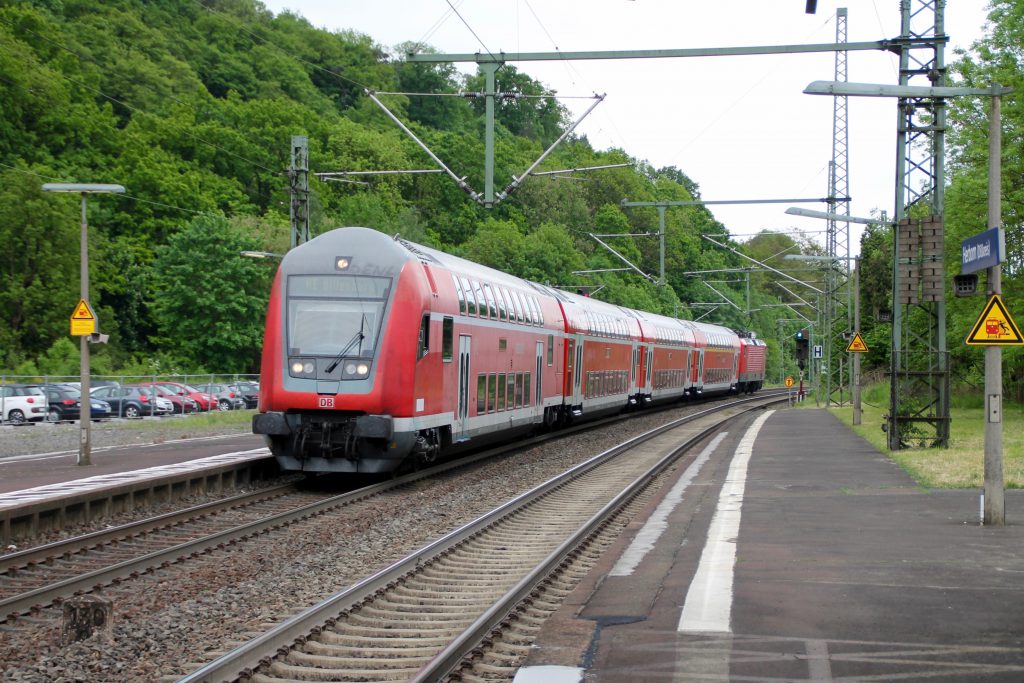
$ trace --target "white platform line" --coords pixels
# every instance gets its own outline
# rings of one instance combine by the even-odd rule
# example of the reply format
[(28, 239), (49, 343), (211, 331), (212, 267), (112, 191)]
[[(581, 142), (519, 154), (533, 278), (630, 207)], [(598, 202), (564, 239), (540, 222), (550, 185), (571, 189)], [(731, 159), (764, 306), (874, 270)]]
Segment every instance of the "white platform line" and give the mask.
[(630, 576), (642, 560), (654, 547), (668, 525), (667, 518), (683, 499), (683, 494), (717, 447), (727, 434), (724, 432), (717, 435), (703, 450), (687, 468), (669, 492), (662, 500), (610, 572), (610, 576)]
[(710, 525), (706, 542), (696, 574), (687, 593), (677, 630), (681, 632), (731, 632), (730, 625), (737, 543), (748, 467), (754, 442), (761, 427), (774, 411), (768, 411), (756, 419), (744, 435), (738, 446), (719, 497), (718, 504)]

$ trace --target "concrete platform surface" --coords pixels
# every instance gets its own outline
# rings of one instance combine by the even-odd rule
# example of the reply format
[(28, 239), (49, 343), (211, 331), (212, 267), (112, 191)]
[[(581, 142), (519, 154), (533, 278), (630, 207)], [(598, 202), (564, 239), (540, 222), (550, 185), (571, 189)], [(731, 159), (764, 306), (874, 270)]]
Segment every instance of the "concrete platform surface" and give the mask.
[[(528, 676), (535, 666), (579, 667), (583, 681), (954, 681), (1024, 682), (1024, 491), (1007, 491), (1005, 527), (981, 527), (978, 490), (923, 490), (888, 459), (822, 409), (778, 410), (714, 443), (704, 462), (681, 463), (674, 502), (652, 501), (545, 628), (521, 675)], [(636, 552), (635, 539), (651, 534), (649, 520), (659, 521), (656, 541), (628, 573), (620, 561)], [(673, 484), (663, 486), (663, 498), (671, 498)]]

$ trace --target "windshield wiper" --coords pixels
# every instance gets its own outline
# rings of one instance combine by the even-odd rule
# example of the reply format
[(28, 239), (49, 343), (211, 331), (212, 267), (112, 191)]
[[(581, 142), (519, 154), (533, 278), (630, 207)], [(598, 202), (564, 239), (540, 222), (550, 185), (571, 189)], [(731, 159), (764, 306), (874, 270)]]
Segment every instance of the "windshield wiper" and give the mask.
[(364, 329), (366, 318), (365, 314), (362, 314), (360, 328), (332, 362), (325, 370), (328, 374), (334, 371), (334, 370), (351, 348), (358, 343), (361, 345), (362, 340), (365, 338)]

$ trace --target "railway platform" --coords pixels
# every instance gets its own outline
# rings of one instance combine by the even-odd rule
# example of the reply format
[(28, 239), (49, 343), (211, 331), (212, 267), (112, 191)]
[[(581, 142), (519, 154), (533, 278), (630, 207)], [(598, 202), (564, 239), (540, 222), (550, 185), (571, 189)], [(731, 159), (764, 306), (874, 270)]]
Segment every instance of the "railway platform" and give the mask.
[(1024, 491), (1006, 491), (1006, 527), (980, 526), (979, 490), (925, 490), (884, 456), (822, 409), (785, 409), (768, 413), (741, 430), (712, 443), (689, 464), (685, 463), (631, 524), (545, 626), (535, 648), (515, 679), (517, 683), (700, 681), (1022, 681), (1024, 671)]
[(6, 546), (24, 537), (132, 509), (138, 504), (162, 502), (276, 475), (278, 468), (257, 436), (230, 436), (184, 439), (158, 443), (94, 448), (90, 466), (76, 466), (77, 452), (65, 451), (0, 458), (0, 543)]

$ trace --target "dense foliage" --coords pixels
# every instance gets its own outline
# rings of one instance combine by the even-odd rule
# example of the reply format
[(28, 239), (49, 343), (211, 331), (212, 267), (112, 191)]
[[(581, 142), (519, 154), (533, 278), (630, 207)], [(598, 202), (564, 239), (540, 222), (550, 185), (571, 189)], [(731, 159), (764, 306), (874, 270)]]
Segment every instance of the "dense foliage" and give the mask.
[[(39, 190), (44, 182), (119, 183), (125, 195), (92, 195), (88, 203), (91, 303), (112, 343), (95, 351), (97, 368), (152, 366), (183, 371), (243, 372), (257, 369), (263, 310), (274, 263), (242, 258), (242, 249), (283, 253), (290, 243), (288, 178), (291, 136), (308, 135), (311, 171), (336, 171), (432, 168), (428, 156), (364, 94), (370, 89), (476, 192), (484, 188), (483, 102), (471, 97), (425, 97), (384, 93), (471, 93), (482, 89), (483, 75), (464, 76), (452, 67), (408, 62), (355, 31), (326, 32), (289, 13), (275, 16), (254, 0), (0, 0), (0, 235), (7, 246), (0, 258), (0, 370), (18, 375), (52, 371), (68, 357), (68, 317), (78, 298), (78, 195), (46, 195)], [(689, 200), (700, 197), (699, 184), (675, 167), (656, 169), (621, 150), (594, 150), (585, 137), (569, 137), (539, 170), (629, 163), (627, 167), (591, 172), (584, 182), (549, 176), (533, 177), (493, 209), (482, 208), (444, 174), (376, 175), (356, 183), (311, 179), (310, 222), (314, 235), (340, 225), (363, 225), (404, 236), (534, 280), (589, 291), (607, 301), (759, 331), (772, 344), (770, 380), (785, 372), (776, 344), (793, 330), (780, 323), (780, 300), (792, 301), (772, 274), (743, 272), (713, 286), (687, 272), (746, 268), (752, 263), (701, 238), (704, 234), (760, 259), (816, 249), (810, 241), (766, 232), (741, 246), (730, 241), (725, 228), (700, 206), (666, 211), (666, 288), (631, 271), (580, 275), (574, 271), (619, 269), (626, 265), (588, 235), (657, 232), (656, 208), (622, 208), (620, 201)], [(566, 111), (542, 84), (507, 64), (497, 71), (499, 90), (532, 96), (502, 101), (497, 108), (495, 186), (503, 189), (541, 154), (568, 124)], [(984, 206), (983, 113), (965, 105), (958, 111), (957, 163), (948, 201), (952, 235), (974, 232), (979, 201)], [(1023, 37), (1018, 2), (995, 2), (1000, 30), (956, 67), (963, 80), (1015, 84), (1020, 75), (1017, 46)], [(868, 231), (864, 276), (873, 282), (869, 307), (887, 306), (885, 234)], [(657, 238), (605, 238), (629, 261), (657, 279), (659, 254)], [(1019, 220), (1020, 175), (1007, 168), (1005, 224)], [(1014, 104), (1003, 110), (1010, 131), (1022, 124)]]

